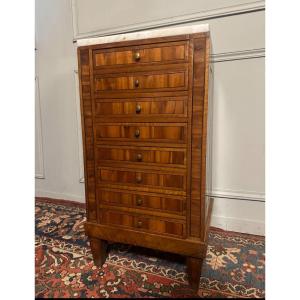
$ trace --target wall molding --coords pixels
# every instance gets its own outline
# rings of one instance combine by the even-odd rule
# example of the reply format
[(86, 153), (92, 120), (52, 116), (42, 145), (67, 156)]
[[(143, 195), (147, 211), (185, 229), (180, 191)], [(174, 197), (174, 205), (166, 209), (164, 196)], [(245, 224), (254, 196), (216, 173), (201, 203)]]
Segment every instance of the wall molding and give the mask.
[(224, 198), (249, 201), (265, 202), (265, 194), (260, 192), (245, 191), (233, 190), (229, 190), (213, 189), (207, 196), (215, 198)]
[[(40, 179), (45, 179), (44, 159), (43, 142), (42, 128), (41, 115), (40, 94), (39, 81), (39, 77), (35, 75), (35, 83), (36, 95), (35, 99), (36, 103), (36, 111), (35, 113), (37, 114), (35, 127), (37, 128), (37, 135), (35, 138), (38, 142), (38, 153), (41, 155), (38, 155), (39, 166), (40, 168), (35, 174), (35, 178)], [(34, 154), (37, 155), (37, 153)]]
[(78, 152), (79, 164), (79, 181), (80, 183), (84, 183), (84, 171), (83, 152), (82, 134), (81, 121), (81, 111), (80, 104), (79, 87), (78, 70), (74, 70), (75, 91), (75, 93), (76, 111), (77, 127)]
[(209, 10), (205, 10), (190, 14), (181, 15), (164, 18), (146, 22), (133, 23), (127, 25), (110, 28), (106, 28), (99, 30), (82, 33), (79, 32), (78, 23), (78, 12), (76, 2), (76, 0), (70, 0), (71, 2), (72, 15), (73, 25), (73, 40), (76, 41), (77, 39), (91, 37), (97, 37), (109, 35), (125, 33), (142, 30), (158, 28), (158, 27), (176, 25), (217, 18), (241, 14), (244, 13), (248, 13), (265, 9), (265, 1), (254, 1), (242, 4), (230, 6), (227, 6)]
[(220, 53), (215, 54), (211, 55), (211, 62), (213, 63), (231, 61), (248, 59), (265, 57), (265, 48), (261, 48), (257, 49), (253, 49), (237, 51)]

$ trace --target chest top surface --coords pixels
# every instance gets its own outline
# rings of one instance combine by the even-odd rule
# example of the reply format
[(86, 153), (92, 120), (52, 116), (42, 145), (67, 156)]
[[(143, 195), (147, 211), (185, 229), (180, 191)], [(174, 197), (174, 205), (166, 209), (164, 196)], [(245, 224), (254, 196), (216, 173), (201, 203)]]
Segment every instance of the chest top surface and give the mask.
[(87, 46), (91, 45), (111, 43), (118, 42), (122, 42), (135, 40), (155, 38), (172, 36), (198, 33), (209, 32), (209, 24), (197, 24), (199, 25), (194, 25), (174, 27), (157, 29), (141, 31), (137, 32), (120, 34), (108, 36), (96, 37), (86, 38), (77, 40), (77, 47), (83, 46)]

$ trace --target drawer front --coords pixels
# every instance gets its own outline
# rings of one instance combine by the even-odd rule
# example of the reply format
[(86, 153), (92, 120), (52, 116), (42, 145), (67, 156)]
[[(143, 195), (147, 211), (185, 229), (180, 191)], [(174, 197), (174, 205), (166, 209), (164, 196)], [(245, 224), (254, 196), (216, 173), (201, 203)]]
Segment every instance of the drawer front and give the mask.
[(95, 79), (94, 88), (95, 92), (114, 91), (114, 92), (121, 91), (131, 91), (135, 92), (148, 91), (161, 91), (182, 90), (186, 90), (188, 86), (188, 75), (187, 68), (183, 70), (171, 71), (150, 72), (146, 73), (124, 74), (123, 76), (117, 75), (113, 75), (105, 76), (95, 75)]
[(119, 66), (148, 64), (163, 63), (185, 62), (188, 58), (188, 42), (172, 42), (170, 43), (161, 43), (152, 45), (148, 45), (132, 47), (123, 47), (111, 49), (99, 50), (93, 50), (93, 57), (94, 69), (106, 67), (112, 67)]
[(147, 164), (163, 166), (170, 167), (185, 167), (186, 163), (186, 152), (184, 149), (164, 148), (145, 147), (109, 146), (104, 145), (102, 146), (98, 145), (96, 148), (96, 163), (107, 162), (129, 163), (140, 164)]
[(105, 123), (95, 125), (96, 135), (96, 140), (99, 141), (103, 140), (118, 141), (125, 141), (148, 142), (155, 142), (178, 143), (185, 143), (187, 135), (187, 128), (185, 123), (130, 123), (120, 124), (116, 123), (104, 124)]
[(184, 223), (169, 220), (165, 220), (161, 218), (147, 217), (141, 216), (137, 214), (126, 213), (113, 210), (99, 209), (99, 222), (102, 224), (119, 226), (152, 233), (161, 234), (173, 235), (183, 237), (185, 234), (185, 227)]
[(101, 101), (96, 101), (95, 106), (95, 117), (139, 117), (155, 116), (172, 117), (187, 117), (187, 97), (159, 97), (157, 98), (137, 98), (133, 100), (127, 99), (111, 99), (107, 100), (105, 99)]
[(118, 185), (122, 188), (126, 188), (126, 185), (131, 186), (138, 188), (142, 187), (146, 187), (162, 189), (168, 189), (182, 191), (186, 191), (186, 184), (185, 175), (181, 174), (163, 173), (156, 171), (153, 172), (149, 171), (144, 171), (128, 170), (118, 169), (107, 167), (99, 167), (97, 171), (97, 177), (98, 183), (103, 184), (109, 184)]
[(126, 207), (135, 208), (140, 208), (166, 212), (176, 214), (182, 215), (185, 210), (185, 198), (180, 198), (158, 195), (143, 193), (131, 193), (122, 191), (114, 191), (98, 189), (97, 192), (97, 199), (101, 204), (106, 205)]

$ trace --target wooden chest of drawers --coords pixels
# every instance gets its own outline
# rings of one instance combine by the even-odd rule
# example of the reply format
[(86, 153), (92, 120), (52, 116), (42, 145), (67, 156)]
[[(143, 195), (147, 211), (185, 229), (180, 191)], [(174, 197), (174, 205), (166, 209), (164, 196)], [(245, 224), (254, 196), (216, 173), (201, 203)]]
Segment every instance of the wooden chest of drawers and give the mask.
[(78, 48), (80, 86), (85, 168), (85, 177), (87, 212), (86, 233), (89, 237), (94, 260), (97, 265), (102, 265), (105, 259), (107, 242), (118, 242), (132, 244), (180, 254), (187, 257), (187, 269), (191, 285), (196, 288), (199, 282), (202, 261), (206, 253), (207, 237), (211, 208), (209, 200), (205, 198), (208, 94), (210, 41), (208, 32), (198, 33), (83, 46)]

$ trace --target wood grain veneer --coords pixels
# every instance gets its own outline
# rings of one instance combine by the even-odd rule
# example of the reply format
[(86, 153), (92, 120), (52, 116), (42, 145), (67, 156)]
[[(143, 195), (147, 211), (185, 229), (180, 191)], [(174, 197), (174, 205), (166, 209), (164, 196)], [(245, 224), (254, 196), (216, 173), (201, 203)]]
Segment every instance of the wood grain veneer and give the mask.
[(105, 259), (107, 242), (122, 242), (180, 254), (187, 256), (187, 268), (191, 284), (194, 288), (198, 287), (202, 263), (205, 256), (207, 244), (207, 234), (212, 206), (205, 203), (207, 125), (210, 41), (209, 32), (187, 35), (86, 46), (78, 48), (82, 125), (84, 148), (85, 185), (87, 209), (86, 233), (90, 239), (95, 264), (102, 265)]

